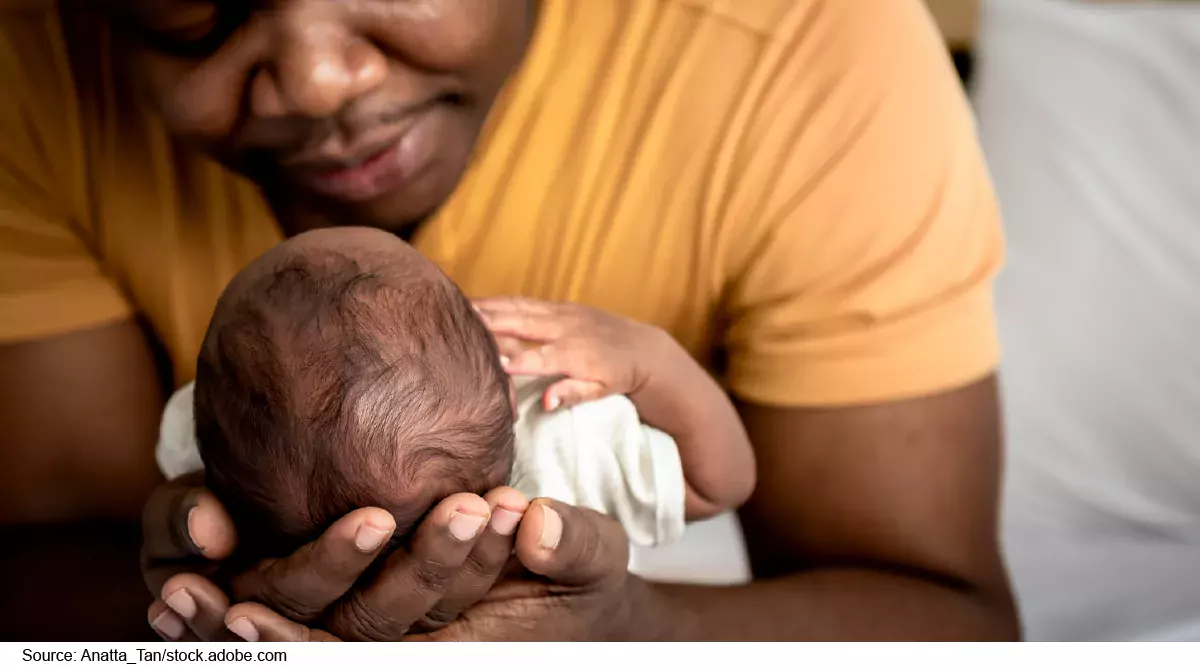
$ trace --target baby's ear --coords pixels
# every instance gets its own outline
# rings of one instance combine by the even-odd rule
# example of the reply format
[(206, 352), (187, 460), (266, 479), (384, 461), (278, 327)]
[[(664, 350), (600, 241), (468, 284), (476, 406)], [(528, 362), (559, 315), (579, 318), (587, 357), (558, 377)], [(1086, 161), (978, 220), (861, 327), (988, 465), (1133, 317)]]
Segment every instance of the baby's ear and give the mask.
[(519, 419), (519, 413), (518, 409), (514, 383), (511, 375), (508, 378), (508, 398), (512, 410), (514, 422)]

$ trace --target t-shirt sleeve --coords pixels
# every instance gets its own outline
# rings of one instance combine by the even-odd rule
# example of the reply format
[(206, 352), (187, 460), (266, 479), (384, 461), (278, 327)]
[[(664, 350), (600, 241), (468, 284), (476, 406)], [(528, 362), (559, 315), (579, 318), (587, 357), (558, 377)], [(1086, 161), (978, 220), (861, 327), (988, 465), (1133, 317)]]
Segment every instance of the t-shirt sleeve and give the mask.
[(727, 225), (732, 240), (726, 297), (728, 383), (735, 394), (748, 401), (775, 406), (826, 406), (897, 400), (951, 389), (986, 377), (998, 363), (991, 285), (1004, 255), (1000, 220), (969, 106), (929, 14), (918, 0), (840, 0), (805, 4), (785, 20), (766, 50), (749, 95), (737, 147), (725, 165)]
[(131, 315), (132, 309), (118, 287), (106, 276), (99, 261), (94, 236), (86, 220), (86, 199), (82, 168), (82, 146), (69, 67), (54, 11), (35, 9), (0, 10), (0, 78), (6, 90), (0, 97), (0, 343), (37, 339), (112, 322)]

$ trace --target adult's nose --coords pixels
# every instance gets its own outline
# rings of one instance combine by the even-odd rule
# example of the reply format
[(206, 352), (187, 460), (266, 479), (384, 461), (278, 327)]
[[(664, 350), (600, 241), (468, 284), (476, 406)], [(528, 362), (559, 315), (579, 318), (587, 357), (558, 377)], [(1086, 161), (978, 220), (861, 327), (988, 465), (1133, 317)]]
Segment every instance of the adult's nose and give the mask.
[[(357, 98), (380, 86), (387, 76), (387, 58), (374, 44), (357, 33), (348, 20), (338, 12), (320, 8), (306, 9), (303, 2), (275, 9), (272, 21), (270, 56), (251, 81), (251, 103), (257, 116), (298, 116), (317, 118), (333, 115)], [(319, 3), (327, 7), (338, 3)]]

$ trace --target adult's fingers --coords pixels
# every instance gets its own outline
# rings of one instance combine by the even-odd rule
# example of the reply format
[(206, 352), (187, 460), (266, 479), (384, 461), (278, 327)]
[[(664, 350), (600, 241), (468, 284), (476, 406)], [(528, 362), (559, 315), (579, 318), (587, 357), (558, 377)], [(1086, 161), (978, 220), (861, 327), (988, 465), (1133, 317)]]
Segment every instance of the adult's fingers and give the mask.
[(363, 508), (350, 513), (333, 524), (316, 540), (304, 546), (287, 558), (265, 561), (233, 579), (232, 590), (235, 600), (259, 602), (288, 618), (301, 623), (312, 623), (332, 604), (349, 591), (355, 582), (376, 558), (395, 529), (395, 521), (389, 513), (379, 508)]
[(409, 551), (395, 550), (383, 568), (365, 588), (354, 591), (332, 609), (326, 621), (328, 631), (344, 639), (371, 641), (396, 641), (433, 609), (448, 591), (490, 518), (489, 503), (475, 494), (460, 493), (449, 497), (433, 508), (414, 534)]
[(144, 578), (151, 591), (156, 594), (170, 577), (183, 571), (194, 571), (207, 562), (223, 560), (231, 554), (236, 544), (236, 529), (222, 504), (210, 493), (197, 484), (203, 479), (197, 475), (189, 475), (159, 486), (153, 493), (144, 508), (142, 560)]
[[(193, 574), (179, 574), (167, 581), (161, 592), (161, 601), (187, 629), (188, 633), (185, 637), (193, 637), (201, 641), (229, 641), (231, 638), (224, 626), (224, 616), (229, 607), (229, 601), (225, 593), (206, 578)], [(175, 631), (163, 631), (161, 625), (151, 625), (162, 633)], [(152, 611), (158, 609), (152, 604)]]
[(229, 609), (225, 621), (226, 628), (239, 639), (249, 642), (302, 642), (339, 641), (337, 638), (323, 631), (313, 629), (290, 620), (257, 603), (241, 603)]
[(487, 528), (482, 532), (457, 575), (442, 598), (414, 628), (424, 631), (433, 631), (441, 628), (453, 621), (465, 610), (483, 598), (499, 578), (512, 554), (516, 531), (529, 504), (525, 496), (512, 487), (500, 487), (484, 495), (492, 513)]
[(544, 498), (532, 501), (517, 534), (515, 547), (518, 559), (525, 568), (556, 583), (567, 586), (588, 586), (625, 574), (628, 564), (628, 537), (616, 521), (600, 513)]
[(148, 607), (147, 620), (153, 630), (165, 641), (188, 642), (196, 642), (201, 640), (188, 627), (185, 621), (174, 612), (161, 600), (157, 600)]

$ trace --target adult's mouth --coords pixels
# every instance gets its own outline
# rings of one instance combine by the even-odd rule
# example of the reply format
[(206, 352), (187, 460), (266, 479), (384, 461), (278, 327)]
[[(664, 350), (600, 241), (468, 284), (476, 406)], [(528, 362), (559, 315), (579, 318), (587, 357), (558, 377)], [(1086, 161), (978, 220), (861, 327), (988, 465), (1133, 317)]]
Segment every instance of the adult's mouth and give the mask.
[(350, 202), (366, 202), (407, 186), (423, 174), (436, 154), (438, 144), (441, 139), (447, 111), (437, 100), (415, 108), (398, 123), (377, 131), (370, 131), (344, 150), (307, 153), (287, 162), (282, 166), (289, 179), (301, 186), (334, 199)]

